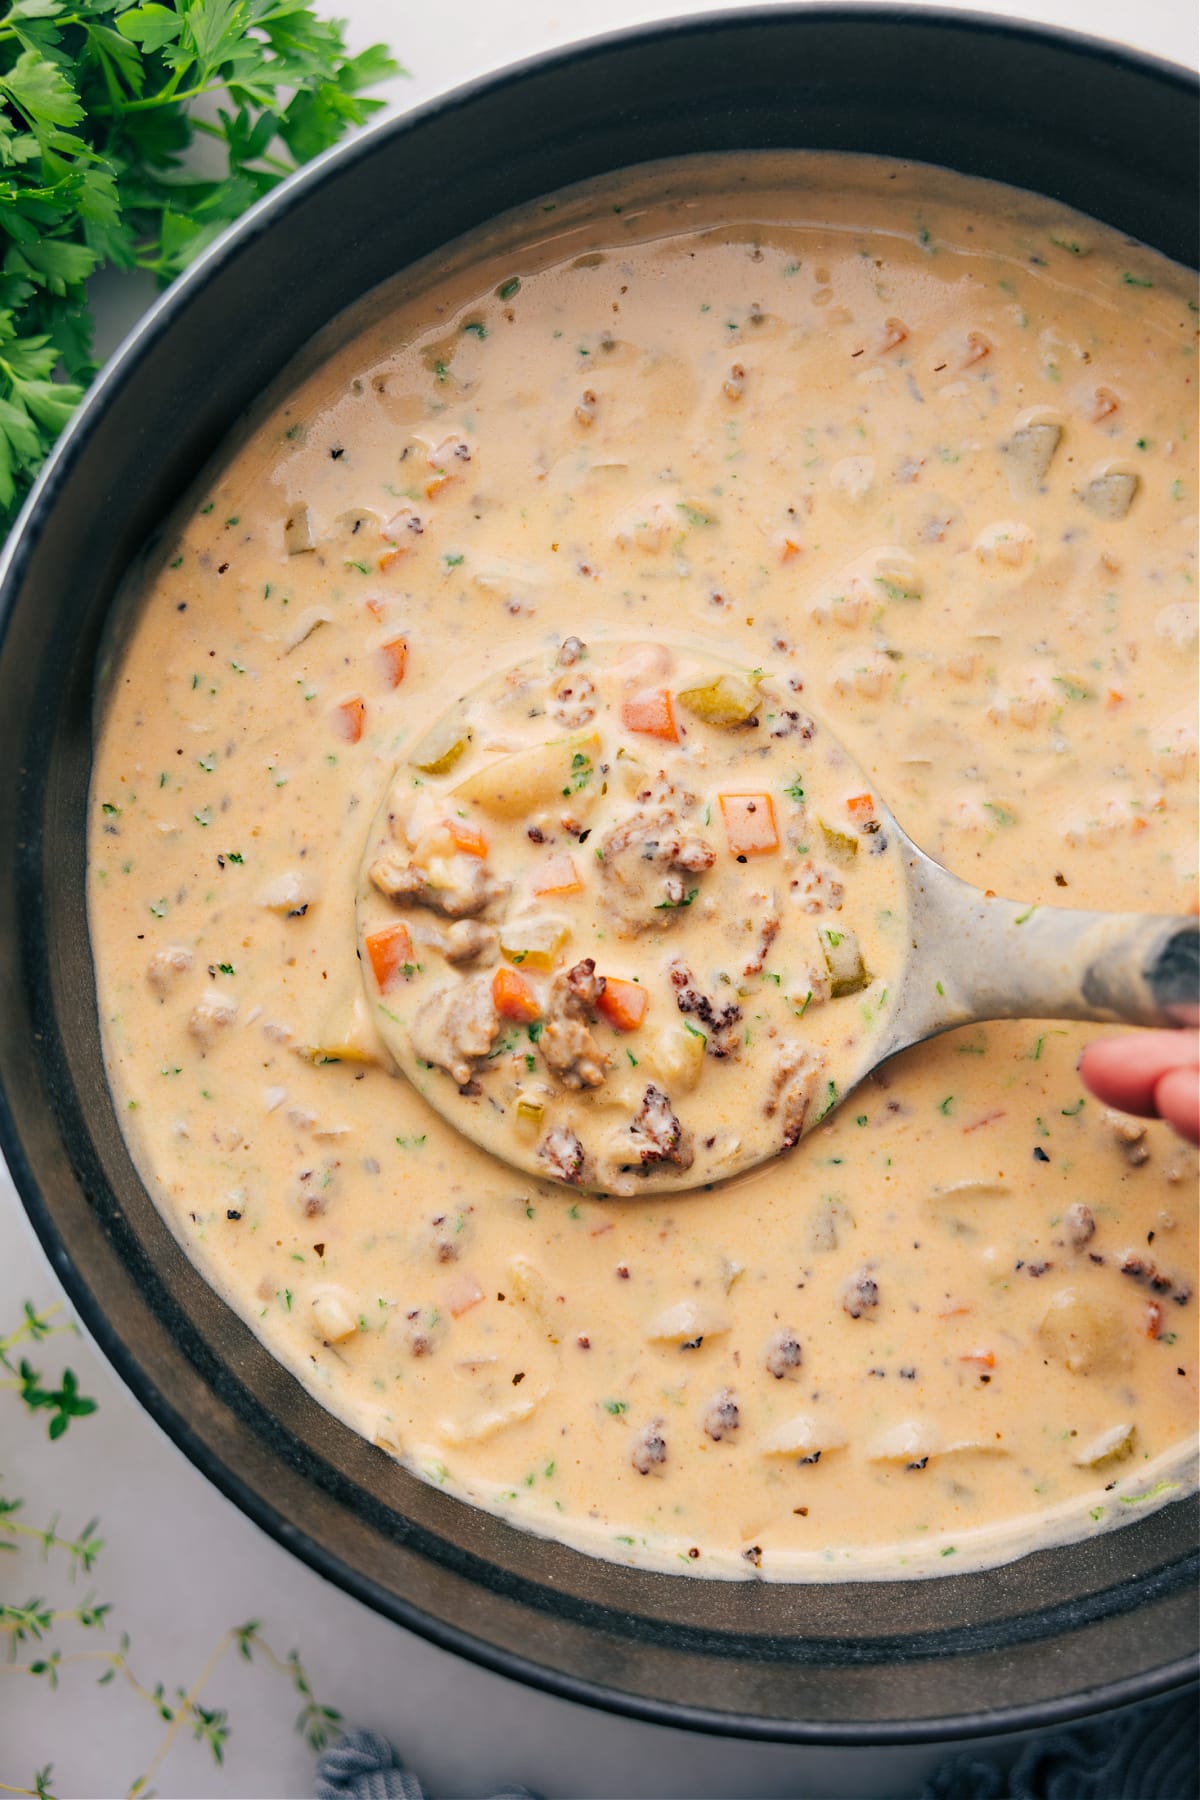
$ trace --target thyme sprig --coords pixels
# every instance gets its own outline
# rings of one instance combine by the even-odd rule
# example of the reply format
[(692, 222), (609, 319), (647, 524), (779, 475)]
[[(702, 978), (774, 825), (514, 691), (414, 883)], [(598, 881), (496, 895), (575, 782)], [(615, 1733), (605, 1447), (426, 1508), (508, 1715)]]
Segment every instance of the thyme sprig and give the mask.
[[(281, 1655), (271, 1644), (259, 1619), (226, 1630), (191, 1683), (185, 1687), (145, 1681), (132, 1666), (130, 1637), (123, 1632), (115, 1645), (82, 1649), (65, 1648), (60, 1635), (71, 1628), (104, 1634), (113, 1606), (89, 1593), (75, 1605), (60, 1605), (37, 1594), (21, 1602), (0, 1602), (0, 1645), (8, 1644), (8, 1658), (0, 1657), (0, 1674), (39, 1680), (56, 1690), (66, 1669), (77, 1666), (94, 1668), (99, 1686), (121, 1681), (153, 1710), (166, 1729), (146, 1769), (126, 1788), (126, 1800), (150, 1800), (151, 1785), (181, 1734), (207, 1747), (217, 1765), (222, 1763), (232, 1727), (227, 1709), (204, 1705), (203, 1696), (222, 1661), (232, 1649), (247, 1663), (259, 1658), (286, 1680), (301, 1703), (294, 1727), (315, 1754), (324, 1749), (341, 1732), (341, 1712), (316, 1698), (309, 1675), (297, 1649)], [(75, 1373), (64, 1369), (55, 1388), (13, 1352), (21, 1345), (40, 1343), (75, 1326), (55, 1320), (56, 1309), (39, 1311), (27, 1303), (20, 1324), (0, 1340), (0, 1366), (9, 1373), (3, 1382), (32, 1414), (50, 1410), (50, 1438), (59, 1438), (72, 1420), (95, 1412), (98, 1403), (81, 1395)], [(18, 1517), (23, 1500), (0, 1494), (0, 1551), (16, 1552), (22, 1542), (38, 1547), (44, 1560), (64, 1558), (70, 1579), (92, 1573), (105, 1544), (93, 1519), (73, 1537), (61, 1534), (57, 1517), (38, 1527)], [(34, 1773), (31, 1787), (0, 1781), (0, 1794), (28, 1795), (34, 1800), (55, 1800), (52, 1764)]]

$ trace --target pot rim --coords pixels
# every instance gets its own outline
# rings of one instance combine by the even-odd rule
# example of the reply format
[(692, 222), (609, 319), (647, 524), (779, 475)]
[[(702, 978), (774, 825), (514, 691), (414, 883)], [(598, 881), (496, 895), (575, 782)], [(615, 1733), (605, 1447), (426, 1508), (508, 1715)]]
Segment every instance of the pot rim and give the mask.
[[(313, 1536), (294, 1527), (196, 1431), (121, 1337), (66, 1244), (25, 1153), (7, 1093), (0, 1085), (0, 1143), (16, 1190), (49, 1261), (97, 1347), (150, 1415), (204, 1476), (253, 1522), (343, 1591), (444, 1649), (543, 1692), (654, 1724), (756, 1740), (835, 1746), (929, 1743), (1051, 1726), (1176, 1690), (1196, 1678), (1197, 1662), (1187, 1656), (1077, 1693), (1010, 1706), (999, 1714), (984, 1710), (909, 1719), (821, 1720), (755, 1716), (642, 1695), (543, 1664), (437, 1617), (356, 1568)], [(382, 118), (295, 172), (220, 235), (135, 323), (109, 358), (40, 473), (0, 554), (0, 653), (7, 637), (14, 594), (54, 509), (59, 490), (88, 447), (94, 424), (152, 346), (169, 333), (175, 320), (255, 237), (277, 229), (334, 167), (344, 171), (374, 154), (379, 139), (418, 133), (428, 119), (468, 108), (480, 97), (629, 45), (685, 39), (771, 22), (900, 24), (913, 31), (939, 32), (949, 26), (985, 38), (1058, 46), (1193, 92), (1198, 78), (1182, 65), (1066, 28), (924, 4), (757, 5), (643, 23), (596, 35), (518, 60), (442, 92), (416, 107)]]

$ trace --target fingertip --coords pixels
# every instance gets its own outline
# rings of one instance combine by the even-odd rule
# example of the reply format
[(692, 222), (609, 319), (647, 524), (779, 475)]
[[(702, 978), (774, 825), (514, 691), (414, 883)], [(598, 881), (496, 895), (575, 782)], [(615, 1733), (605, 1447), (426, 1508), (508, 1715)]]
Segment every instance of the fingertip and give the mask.
[(1188, 1032), (1151, 1030), (1103, 1040), (1088, 1045), (1080, 1059), (1079, 1074), (1094, 1095), (1107, 1104), (1137, 1116), (1152, 1117), (1160, 1113), (1156, 1093), (1162, 1081), (1172, 1074), (1195, 1081), (1198, 1052), (1196, 1035)]
[(1177, 1067), (1162, 1075), (1154, 1088), (1154, 1101), (1156, 1110), (1178, 1133), (1194, 1143), (1200, 1143), (1200, 1072), (1195, 1068)]

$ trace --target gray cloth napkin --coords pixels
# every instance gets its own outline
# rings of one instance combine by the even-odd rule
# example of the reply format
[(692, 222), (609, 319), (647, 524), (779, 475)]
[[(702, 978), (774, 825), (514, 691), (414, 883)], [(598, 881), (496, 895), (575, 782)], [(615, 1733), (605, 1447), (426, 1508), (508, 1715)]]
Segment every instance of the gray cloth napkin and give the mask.
[[(321, 1756), (318, 1766), (314, 1800), (428, 1800), (427, 1792), (417, 1777), (405, 1767), (392, 1745), (379, 1734), (369, 1731), (355, 1731), (342, 1738)], [(538, 1800), (525, 1787), (506, 1785), (494, 1791), (488, 1800)]]
[(1041, 1737), (1025, 1747), (1006, 1776), (997, 1764), (961, 1755), (943, 1764), (924, 1788), (920, 1800), (1195, 1800), (1200, 1793), (1200, 1716), (1195, 1688), (1186, 1693), (1135, 1707), (1067, 1731)]
[[(924, 1787), (919, 1800), (1195, 1800), (1200, 1793), (1200, 1713), (1195, 1689), (1041, 1738), (1025, 1746), (1007, 1775), (999, 1764), (961, 1755), (944, 1762)], [(403, 1764), (392, 1745), (377, 1733), (359, 1730), (342, 1738), (320, 1758), (314, 1800), (430, 1800), (422, 1783)], [(507, 1785), (495, 1790), (488, 1800), (537, 1800), (525, 1787)]]

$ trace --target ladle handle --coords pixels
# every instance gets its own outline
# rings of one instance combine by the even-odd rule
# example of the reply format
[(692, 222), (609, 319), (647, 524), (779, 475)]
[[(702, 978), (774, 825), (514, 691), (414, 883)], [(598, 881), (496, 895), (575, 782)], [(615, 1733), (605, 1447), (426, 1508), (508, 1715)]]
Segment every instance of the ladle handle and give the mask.
[(914, 943), (919, 947), (898, 1024), (896, 1048), (949, 1027), (975, 1020), (1011, 1018), (1087, 1020), (1159, 1027), (1195, 1023), (1200, 1012), (1200, 923), (1196, 918), (1104, 913), (1025, 905), (980, 893), (917, 851), (919, 862), (910, 864)]

